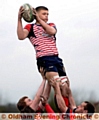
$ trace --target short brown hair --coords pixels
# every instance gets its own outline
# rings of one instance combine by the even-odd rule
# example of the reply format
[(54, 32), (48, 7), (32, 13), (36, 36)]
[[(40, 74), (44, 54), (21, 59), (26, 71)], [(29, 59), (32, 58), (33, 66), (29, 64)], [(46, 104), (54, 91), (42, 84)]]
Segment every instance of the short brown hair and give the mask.
[(17, 104), (17, 108), (18, 108), (21, 113), (26, 106), (27, 106), (25, 100), (25, 99), (29, 97), (25, 96), (23, 97), (19, 100)]
[(87, 101), (85, 101), (86, 105), (84, 108), (84, 110), (87, 110), (89, 112), (87, 113), (92, 113), (92, 115), (95, 111), (95, 109), (94, 105)]
[(48, 12), (48, 8), (44, 6), (39, 6), (35, 8), (37, 12), (41, 10), (47, 10)]

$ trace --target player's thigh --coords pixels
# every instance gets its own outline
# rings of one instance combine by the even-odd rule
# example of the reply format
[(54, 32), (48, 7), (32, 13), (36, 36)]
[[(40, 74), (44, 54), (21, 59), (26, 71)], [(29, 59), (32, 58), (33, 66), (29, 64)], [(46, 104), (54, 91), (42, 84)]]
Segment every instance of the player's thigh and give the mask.
[(57, 78), (55, 77), (59, 78), (59, 76), (58, 72), (52, 71), (48, 71), (47, 73), (46, 71), (46, 75), (45, 73), (47, 80), (51, 81), (49, 80), (54, 79)]

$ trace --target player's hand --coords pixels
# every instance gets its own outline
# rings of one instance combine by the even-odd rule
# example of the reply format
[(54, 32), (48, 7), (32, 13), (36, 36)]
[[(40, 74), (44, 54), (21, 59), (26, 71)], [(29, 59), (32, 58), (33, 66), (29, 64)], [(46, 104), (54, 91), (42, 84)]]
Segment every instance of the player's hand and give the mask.
[(19, 21), (22, 17), (23, 12), (24, 14), (24, 9), (22, 5), (19, 9), (18, 16)]
[(47, 98), (45, 98), (45, 97), (41, 95), (41, 97), (40, 95), (42, 105), (45, 106), (47, 102)]
[(21, 20), (22, 16), (23, 12), (24, 14), (24, 9), (22, 5), (19, 9), (18, 16), (18, 20)]
[(34, 8), (33, 9), (33, 15), (34, 15), (36, 20), (38, 21), (41, 20), (38, 14)]
[(69, 88), (70, 86), (70, 82), (68, 77), (66, 76), (67, 81), (66, 82), (68, 86)]
[(49, 84), (55, 88), (57, 87), (58, 84), (59, 86), (59, 81), (58, 81), (51, 79), (50, 78)]

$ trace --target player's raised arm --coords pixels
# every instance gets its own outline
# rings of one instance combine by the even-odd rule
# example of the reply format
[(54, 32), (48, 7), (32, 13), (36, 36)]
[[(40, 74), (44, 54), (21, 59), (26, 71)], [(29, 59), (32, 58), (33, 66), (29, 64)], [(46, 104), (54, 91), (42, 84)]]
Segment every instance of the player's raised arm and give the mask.
[(35, 96), (32, 104), (31, 107), (32, 108), (35, 110), (37, 110), (39, 103), (41, 99), (40, 97), (42, 94), (44, 90), (46, 82), (46, 80), (44, 76), (44, 72), (43, 68), (40, 68), (40, 70), (43, 80), (40, 86), (39, 87), (39, 88)]
[(17, 35), (19, 40), (23, 40), (28, 36), (29, 32), (29, 31), (23, 28), (22, 21), (22, 15), (24, 11), (23, 7), (21, 6), (18, 13), (18, 17), (17, 30)]

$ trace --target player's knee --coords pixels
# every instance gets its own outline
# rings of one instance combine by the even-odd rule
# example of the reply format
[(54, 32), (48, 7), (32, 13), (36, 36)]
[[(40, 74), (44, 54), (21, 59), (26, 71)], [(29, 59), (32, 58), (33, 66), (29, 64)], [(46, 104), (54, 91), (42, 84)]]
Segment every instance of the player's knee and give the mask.
[(50, 81), (51, 78), (51, 80), (54, 79), (58, 79), (59, 77), (58, 73), (56, 72), (46, 72), (46, 74), (45, 74), (47, 79)]
[(67, 78), (66, 76), (61, 76), (60, 79), (61, 85), (64, 86), (66, 84)]

